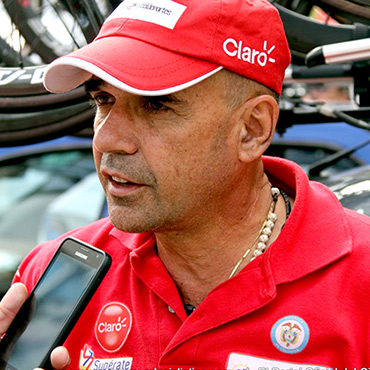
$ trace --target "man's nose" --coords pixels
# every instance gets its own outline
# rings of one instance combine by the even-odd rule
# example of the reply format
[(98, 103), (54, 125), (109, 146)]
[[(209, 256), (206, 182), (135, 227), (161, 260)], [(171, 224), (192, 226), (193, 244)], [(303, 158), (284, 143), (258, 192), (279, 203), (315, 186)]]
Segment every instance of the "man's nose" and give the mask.
[(112, 108), (112, 110), (103, 118), (97, 122), (94, 131), (93, 145), (96, 150), (103, 153), (118, 152), (129, 154), (134, 154), (138, 149), (137, 140), (133, 128), (134, 123), (132, 118), (127, 116), (119, 109)]

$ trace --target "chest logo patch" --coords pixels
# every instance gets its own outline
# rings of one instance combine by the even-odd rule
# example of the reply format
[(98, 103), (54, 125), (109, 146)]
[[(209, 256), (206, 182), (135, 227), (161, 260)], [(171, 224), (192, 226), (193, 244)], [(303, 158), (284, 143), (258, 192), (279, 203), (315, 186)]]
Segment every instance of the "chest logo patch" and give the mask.
[(297, 316), (286, 316), (275, 323), (271, 331), (271, 339), (276, 348), (281, 351), (285, 353), (295, 354), (301, 352), (306, 346), (308, 342), (309, 338), (309, 329), (305, 321), (301, 318)]
[(95, 335), (98, 342), (105, 351), (112, 353), (118, 351), (124, 344), (130, 332), (132, 324), (132, 316), (130, 310), (124, 304), (117, 302), (112, 302), (105, 305), (101, 310), (98, 316), (95, 326)]

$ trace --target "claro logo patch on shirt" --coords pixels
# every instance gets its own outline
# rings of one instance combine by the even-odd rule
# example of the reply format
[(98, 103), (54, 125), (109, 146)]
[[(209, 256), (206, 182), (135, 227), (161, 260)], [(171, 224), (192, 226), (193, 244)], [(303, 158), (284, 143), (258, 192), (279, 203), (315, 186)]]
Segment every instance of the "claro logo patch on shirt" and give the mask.
[(272, 360), (257, 357), (235, 353), (231, 353), (228, 358), (227, 369), (234, 370), (310, 370), (314, 369), (317, 370), (331, 370), (331, 368), (322, 366), (302, 364)]
[(124, 304), (117, 302), (112, 302), (105, 305), (100, 312), (95, 325), (95, 335), (98, 342), (105, 351), (112, 353), (118, 351), (124, 344), (130, 332), (132, 324), (132, 316), (130, 310)]

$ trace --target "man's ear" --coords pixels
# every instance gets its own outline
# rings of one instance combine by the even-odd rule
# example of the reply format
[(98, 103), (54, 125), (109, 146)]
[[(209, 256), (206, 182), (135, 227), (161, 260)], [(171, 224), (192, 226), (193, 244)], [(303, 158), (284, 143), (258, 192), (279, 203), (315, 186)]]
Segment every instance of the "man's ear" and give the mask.
[(262, 95), (249, 99), (243, 103), (242, 113), (240, 118), (239, 153), (239, 159), (243, 162), (251, 162), (261, 157), (269, 146), (273, 138), (279, 114), (279, 107), (275, 98), (270, 95)]

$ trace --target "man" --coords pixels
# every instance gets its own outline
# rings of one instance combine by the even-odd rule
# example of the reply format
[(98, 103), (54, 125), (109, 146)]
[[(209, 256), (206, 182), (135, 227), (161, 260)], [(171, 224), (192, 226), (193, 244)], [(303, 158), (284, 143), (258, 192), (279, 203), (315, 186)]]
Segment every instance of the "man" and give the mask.
[[(59, 369), (262, 369), (366, 367), (370, 365), (367, 298), (369, 291), (369, 258), (367, 236), (370, 230), (370, 220), (366, 217), (342, 208), (334, 195), (323, 185), (311, 182), (297, 165), (281, 159), (261, 158), (273, 137), (278, 116), (276, 95), (280, 95), (285, 70), (290, 60), (282, 25), (276, 9), (265, 0), (135, 1), (125, 0), (108, 19), (94, 43), (52, 63), (46, 73), (45, 84), (50, 91), (62, 92), (84, 83), (97, 108), (93, 149), (98, 174), (107, 196), (110, 217), (67, 234), (106, 250), (113, 258), (113, 266), (64, 345), (53, 353), (53, 366)], [(20, 266), (15, 282), (23, 282), (30, 291), (63, 237), (35, 248)], [(0, 307), (3, 316), (0, 329), (3, 334), (26, 294), (23, 284), (15, 284)]]

